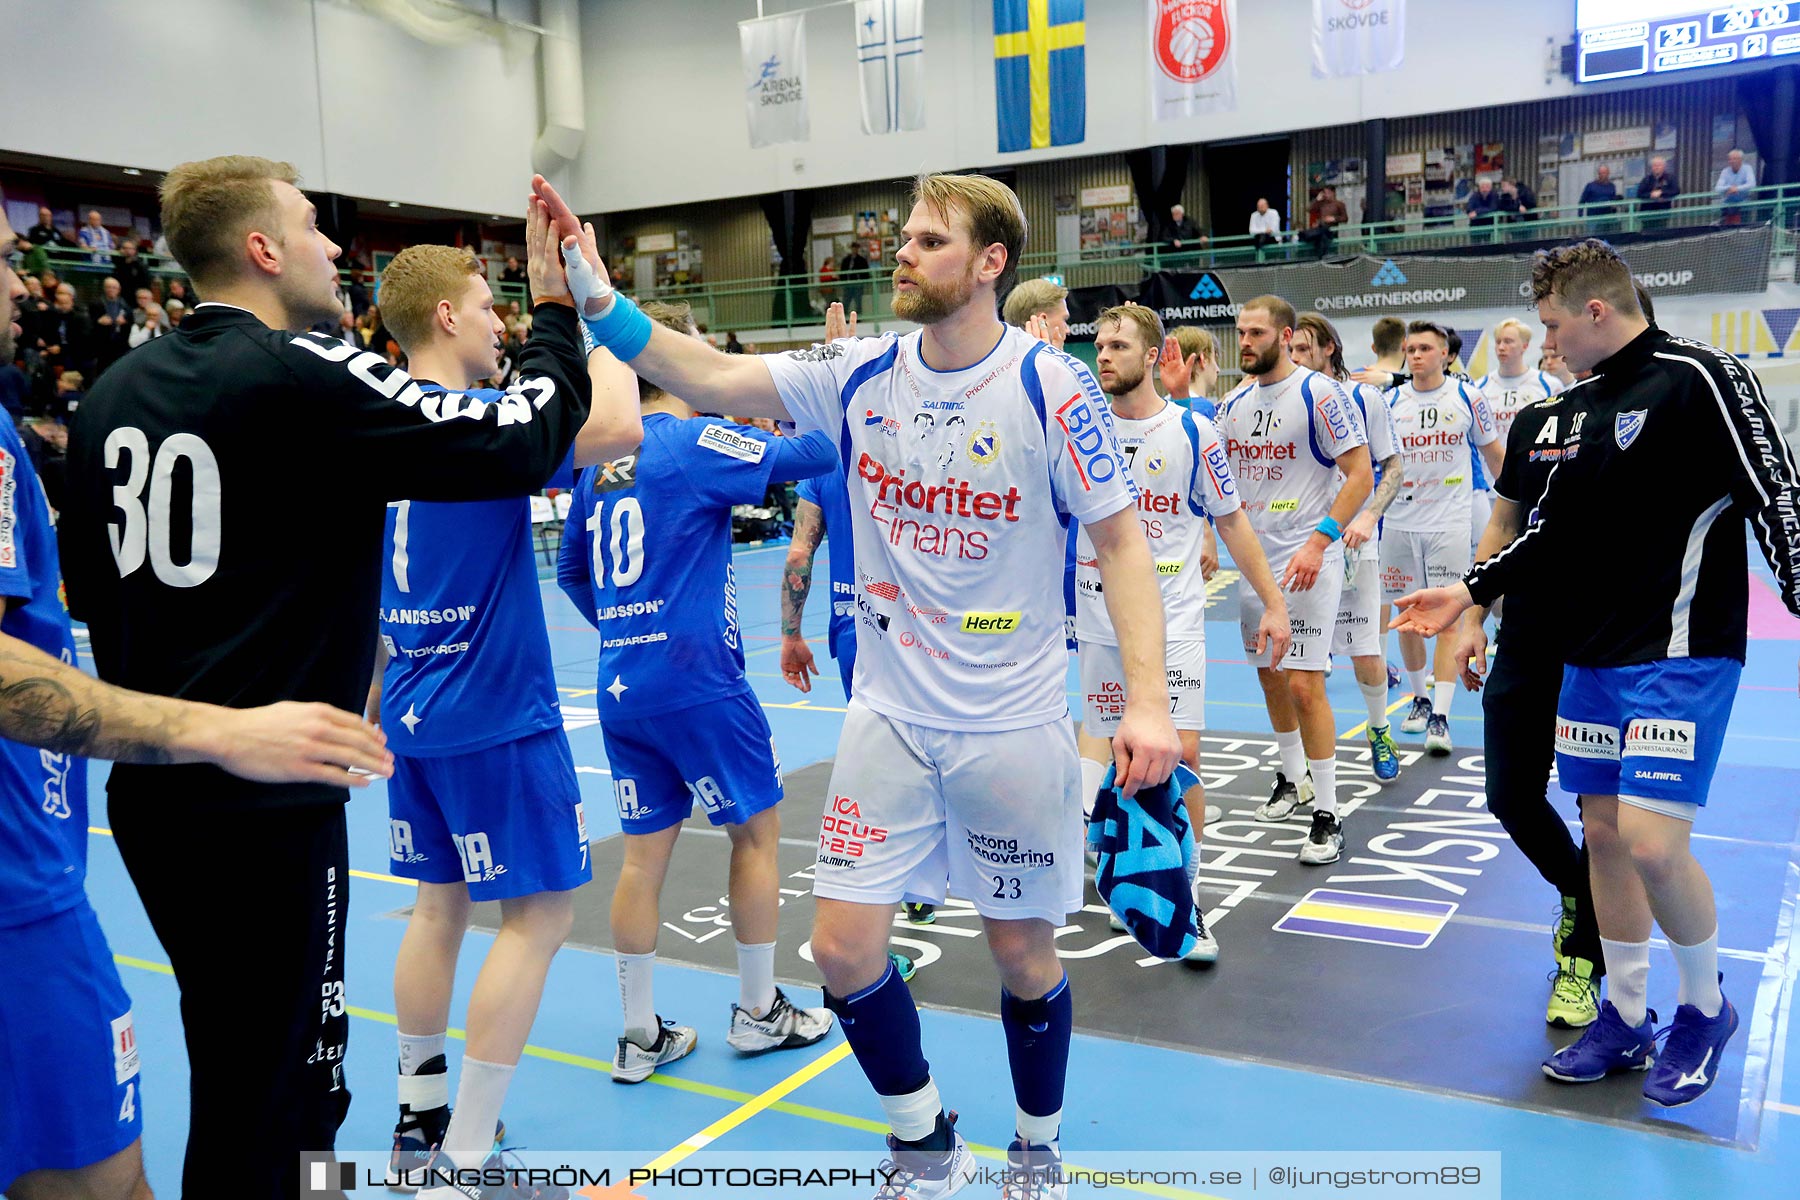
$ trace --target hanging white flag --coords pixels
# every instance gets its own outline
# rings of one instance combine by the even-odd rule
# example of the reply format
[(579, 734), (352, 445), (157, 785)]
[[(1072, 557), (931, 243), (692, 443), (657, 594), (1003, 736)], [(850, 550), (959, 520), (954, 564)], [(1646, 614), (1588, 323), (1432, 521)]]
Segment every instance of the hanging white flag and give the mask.
[(1403, 64), (1405, 0), (1313, 0), (1313, 69), (1316, 77), (1346, 76), (1395, 70)]
[(795, 13), (739, 23), (750, 139), (753, 147), (809, 140), (803, 14)]
[(923, 54), (922, 0), (857, 0), (855, 6), (856, 38), (861, 86), (863, 132), (874, 135), (925, 128), (925, 84)]
[(1152, 85), (1152, 120), (1174, 120), (1214, 112), (1232, 112), (1236, 106), (1236, 0), (1149, 0), (1151, 39), (1149, 77)]

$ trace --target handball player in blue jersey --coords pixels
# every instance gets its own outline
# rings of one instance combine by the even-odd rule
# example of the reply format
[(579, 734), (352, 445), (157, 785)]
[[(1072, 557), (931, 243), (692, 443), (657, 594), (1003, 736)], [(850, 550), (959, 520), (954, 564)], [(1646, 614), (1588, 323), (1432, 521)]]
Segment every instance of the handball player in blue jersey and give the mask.
[[(106, 685), (74, 668), (74, 638), (61, 594), (56, 537), (40, 480), (11, 421), (0, 421), (0, 673), (6, 695), (0, 702), (0, 958), (7, 966), (0, 997), (0, 1194), (15, 1198), (74, 1197), (95, 1200), (146, 1200), (151, 1194), (142, 1169), (139, 1053), (130, 1001), (84, 889), (90, 821), (84, 756), (144, 763), (210, 762), (250, 780), (361, 786), (392, 768), (379, 736), (352, 714), (320, 704), (288, 703), (238, 710), (146, 695)], [(26, 291), (7, 263), (16, 239), (0, 203), (0, 362), (12, 362), (18, 332), (14, 310)]]
[[(839, 455), (828, 436), (781, 438), (722, 420), (697, 418), (686, 401), (640, 380), (644, 440), (637, 453), (581, 472), (559, 554), (558, 583), (601, 634), (597, 704), (625, 842), (625, 858), (610, 910), (624, 1022), (611, 1073), (615, 1082), (636, 1083), (694, 1049), (697, 1033), (655, 1013), (652, 986), (660, 894), (675, 842), (696, 804), (731, 837), (729, 899), (739, 966), (740, 999), (732, 1008), (727, 1043), (744, 1054), (803, 1047), (823, 1039), (832, 1024), (827, 1010), (797, 1008), (774, 983), (774, 958), (779, 904), (778, 814), (783, 788), (771, 731), (745, 675), (730, 535), (732, 506), (759, 503), (770, 482), (809, 478), (837, 468)], [(645, 311), (665, 329), (699, 338), (687, 305), (646, 304)]]
[[(532, 1025), (551, 960), (572, 927), (574, 890), (590, 878), (588, 843), (573, 762), (563, 729), (536, 570), (528, 496), (451, 503), (404, 500), (388, 504), (378, 657), (386, 661), (371, 696), (397, 757), (389, 790), (391, 870), (420, 884), (395, 966), (400, 1110), (389, 1183), (446, 1199), (468, 1195), (438, 1176), (481, 1167), (494, 1149), (499, 1109)], [(402, 251), (383, 274), (383, 319), (404, 351), (424, 405), (447, 415), (533, 396), (532, 362), (548, 348), (528, 344), (520, 359), (523, 381), (509, 393), (472, 386), (496, 372), (504, 328), (476, 258), (467, 249), (422, 244)], [(457, 959), (474, 900), (501, 903), (501, 926), (474, 985), (456, 1106), (451, 1110), (444, 1044)], [(635, 442), (639, 430), (631, 372), (601, 351), (588, 364), (597, 401), (570, 454), (574, 463), (597, 460)], [(528, 236), (548, 237), (548, 226), (535, 218)], [(570, 462), (549, 485), (573, 483)], [(573, 344), (557, 352), (580, 359)], [(438, 1173), (427, 1166), (439, 1148)]]

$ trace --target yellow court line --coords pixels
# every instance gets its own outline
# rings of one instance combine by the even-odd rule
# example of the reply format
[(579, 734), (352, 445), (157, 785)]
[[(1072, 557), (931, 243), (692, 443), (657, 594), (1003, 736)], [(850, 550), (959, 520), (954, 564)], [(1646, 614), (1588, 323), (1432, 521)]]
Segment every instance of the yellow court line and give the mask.
[[(653, 1074), (644, 1082), (735, 1103), (739, 1106), (648, 1164), (648, 1169), (660, 1170), (691, 1155), (762, 1111), (772, 1111), (873, 1134), (887, 1134), (887, 1125), (827, 1109), (792, 1103), (783, 1098), (850, 1056), (851, 1046), (843, 1041), (758, 1095), (673, 1075)], [(593, 1057), (527, 1044), (522, 1055), (610, 1075), (610, 1062)], [(1221, 1200), (1208, 1194), (1158, 1185), (1120, 1186), (1120, 1190), (1177, 1200)], [(169, 964), (114, 953), (115, 964), (165, 975), (174, 975)], [(398, 1026), (395, 1014), (348, 1004), (345, 1011), (351, 1016), (390, 1026)], [(969, 1142), (970, 1150), (980, 1157), (1004, 1160), (1004, 1149)], [(466, 1040), (466, 1030), (449, 1028), (445, 1035), (452, 1040)], [(632, 1194), (614, 1187), (598, 1195), (622, 1197)], [(574, 1195), (594, 1195), (592, 1188)]]
[[(1367, 719), (1338, 735), (1339, 740), (1347, 740), (1366, 732), (1368, 725)], [(1385, 711), (1388, 716), (1410, 703), (1412, 699), (1410, 695), (1389, 705)]]

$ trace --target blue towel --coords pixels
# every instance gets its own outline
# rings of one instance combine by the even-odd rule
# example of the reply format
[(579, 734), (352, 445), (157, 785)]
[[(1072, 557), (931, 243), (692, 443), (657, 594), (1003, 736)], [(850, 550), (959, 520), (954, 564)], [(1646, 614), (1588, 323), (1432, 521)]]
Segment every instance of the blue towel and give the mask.
[(1114, 768), (1109, 767), (1098, 795), (1088, 831), (1088, 845), (1097, 854), (1096, 885), (1100, 895), (1145, 950), (1162, 958), (1180, 958), (1194, 947), (1197, 937), (1191, 880), (1195, 849), (1192, 827), (1182, 796), (1200, 781), (1188, 766), (1179, 763), (1167, 782), (1140, 790), (1128, 800), (1117, 791)]

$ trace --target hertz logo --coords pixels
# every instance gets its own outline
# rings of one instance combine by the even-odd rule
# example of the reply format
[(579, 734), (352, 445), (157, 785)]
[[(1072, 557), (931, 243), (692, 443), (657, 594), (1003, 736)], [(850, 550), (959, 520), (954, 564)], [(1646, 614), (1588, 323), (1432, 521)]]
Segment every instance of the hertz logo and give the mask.
[(961, 632), (979, 634), (1007, 634), (1017, 630), (1022, 613), (1017, 611), (1011, 612), (982, 612), (972, 611), (965, 614), (960, 626)]
[(1178, 561), (1159, 561), (1155, 563), (1157, 574), (1164, 576), (1177, 576), (1184, 570), (1185, 562)]

